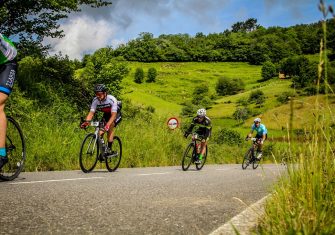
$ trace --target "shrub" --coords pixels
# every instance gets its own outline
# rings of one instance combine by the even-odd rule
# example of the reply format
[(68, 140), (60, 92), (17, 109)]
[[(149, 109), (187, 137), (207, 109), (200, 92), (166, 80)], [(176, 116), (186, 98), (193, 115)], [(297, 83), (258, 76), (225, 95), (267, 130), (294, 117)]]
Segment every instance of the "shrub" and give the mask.
[(254, 90), (256, 91), (252, 91), (250, 95), (248, 100), (250, 101), (248, 102), (255, 102), (256, 104), (260, 104), (264, 102), (265, 99), (264, 92), (260, 90)]
[(150, 68), (148, 69), (147, 82), (155, 82), (157, 75), (157, 70), (154, 68)]
[(262, 75), (262, 79), (265, 81), (270, 79), (276, 76), (276, 67), (272, 62), (268, 61), (267, 61), (263, 64), (261, 73)]
[(220, 77), (216, 85), (216, 91), (218, 95), (223, 95), (221, 96), (229, 95), (233, 95), (244, 89), (244, 84), (242, 80), (240, 79), (230, 79), (222, 77)]
[(284, 104), (288, 103), (288, 102), (290, 98), (290, 97), (294, 97), (294, 95), (295, 97), (294, 92), (284, 92), (277, 97), (277, 101), (281, 103), (282, 104)]
[(236, 131), (231, 129), (221, 129), (218, 133), (216, 137), (214, 138), (216, 142), (217, 143), (221, 144), (236, 145), (240, 145), (243, 141), (243, 139), (240, 134)]
[(237, 107), (236, 111), (233, 114), (233, 118), (239, 122), (243, 122), (243, 124), (245, 120), (250, 116), (251, 112), (247, 107)]
[(134, 82), (139, 83), (137, 84), (141, 84), (143, 82), (144, 76), (144, 72), (142, 68), (137, 68), (135, 72)]

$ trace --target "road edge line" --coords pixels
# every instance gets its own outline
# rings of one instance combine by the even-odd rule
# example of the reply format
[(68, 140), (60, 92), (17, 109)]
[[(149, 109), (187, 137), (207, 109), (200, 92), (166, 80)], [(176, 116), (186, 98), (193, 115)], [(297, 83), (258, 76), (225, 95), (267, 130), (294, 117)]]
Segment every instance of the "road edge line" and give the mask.
[(257, 225), (258, 218), (259, 218), (263, 215), (265, 211), (264, 206), (265, 202), (270, 196), (270, 194), (261, 199), (255, 203), (249, 206), (243, 211), (239, 214), (235, 216), (223, 225), (218, 228), (209, 234), (210, 235), (218, 235), (222, 234), (229, 235), (236, 235), (235, 229), (240, 233), (238, 234), (244, 235), (251, 234), (250, 232), (251, 228), (252, 228)]

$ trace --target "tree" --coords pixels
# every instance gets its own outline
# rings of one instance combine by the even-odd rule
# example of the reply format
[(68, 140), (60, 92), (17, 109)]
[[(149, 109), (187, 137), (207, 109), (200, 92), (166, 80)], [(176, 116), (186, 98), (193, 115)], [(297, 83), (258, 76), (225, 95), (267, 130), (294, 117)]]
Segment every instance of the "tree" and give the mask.
[(155, 82), (157, 74), (157, 70), (154, 68), (150, 68), (148, 69), (148, 73), (147, 78), (148, 76), (147, 81), (148, 82)]
[(65, 1), (47, 0), (0, 0), (0, 31), (3, 35), (14, 37), (19, 39), (19, 47), (25, 48), (29, 46), (36, 49), (37, 47), (41, 51), (48, 49), (40, 45), (44, 37), (60, 38), (64, 36), (63, 31), (59, 29), (59, 21), (62, 19), (67, 18), (70, 12), (79, 12), (82, 5), (88, 5), (94, 8), (110, 5), (111, 2), (103, 0), (69, 0)]
[(220, 77), (216, 85), (216, 90), (219, 96), (220, 95), (231, 95), (235, 94), (244, 89), (244, 84), (242, 80), (240, 79), (229, 79), (222, 77)]
[(254, 102), (259, 105), (261, 105), (265, 100), (265, 96), (263, 91), (259, 90), (254, 90), (256, 91), (252, 91), (249, 97), (249, 102)]
[(144, 72), (142, 68), (137, 68), (135, 72), (134, 78), (134, 82), (139, 83), (137, 84), (141, 84), (143, 82), (144, 76)]
[(257, 24), (257, 19), (253, 18), (249, 18), (249, 19), (243, 22), (238, 22), (232, 25), (232, 32), (250, 32), (255, 30), (261, 26)]
[(251, 113), (251, 112), (248, 107), (237, 107), (234, 113), (233, 114), (233, 118), (239, 122), (240, 123), (244, 123), (247, 118), (248, 118)]
[(265, 81), (270, 79), (274, 77), (275, 75), (276, 77), (276, 67), (272, 62), (268, 61), (267, 61), (263, 63), (261, 74), (262, 74), (262, 79)]

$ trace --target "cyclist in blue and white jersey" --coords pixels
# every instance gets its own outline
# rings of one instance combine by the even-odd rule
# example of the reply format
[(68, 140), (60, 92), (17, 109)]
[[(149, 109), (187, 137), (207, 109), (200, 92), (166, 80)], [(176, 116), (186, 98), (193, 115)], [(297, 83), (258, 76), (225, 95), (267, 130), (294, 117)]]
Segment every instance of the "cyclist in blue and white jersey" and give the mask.
[(264, 142), (267, 138), (267, 129), (264, 124), (261, 124), (261, 119), (259, 118), (255, 118), (254, 121), (253, 125), (251, 126), (251, 130), (249, 134), (248, 133), (248, 138), (251, 138), (252, 136), (253, 131), (256, 131), (256, 136), (254, 137), (258, 139), (258, 153), (257, 157), (259, 160), (262, 156), (262, 149)]
[(108, 146), (110, 149), (112, 145), (115, 128), (121, 121), (121, 102), (117, 100), (114, 96), (107, 94), (107, 87), (103, 84), (97, 84), (94, 89), (96, 97), (93, 99), (90, 110), (86, 118), (86, 121), (81, 124), (81, 128), (84, 128), (89, 125), (89, 121), (91, 121), (94, 116), (95, 112), (98, 111), (103, 112), (103, 118), (106, 122), (104, 129), (107, 133), (108, 139)]
[(17, 56), (17, 51), (14, 45), (10, 40), (0, 33), (0, 170), (8, 161), (7, 153), (5, 146), (6, 137), (7, 121), (5, 111), (4, 113), (5, 104), (12, 90), (17, 73), (17, 63), (15, 60), (16, 54)]

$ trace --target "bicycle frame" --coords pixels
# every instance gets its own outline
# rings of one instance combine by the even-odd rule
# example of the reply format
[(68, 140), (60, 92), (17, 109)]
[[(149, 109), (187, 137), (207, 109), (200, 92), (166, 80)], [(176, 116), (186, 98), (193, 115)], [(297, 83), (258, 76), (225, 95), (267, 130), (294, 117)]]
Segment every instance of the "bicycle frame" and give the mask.
[(258, 167), (260, 159), (257, 159), (255, 155), (255, 152), (258, 148), (259, 142), (258, 144), (259, 139), (255, 138), (246, 138), (246, 140), (250, 140), (252, 141), (252, 145), (248, 150), (244, 157), (242, 164), (242, 169), (246, 169), (249, 164), (251, 164), (253, 165), (253, 169), (255, 169)]
[[(93, 151), (96, 147), (95, 144), (99, 143), (99, 149), (100, 153), (104, 153), (105, 150), (103, 149), (104, 145), (101, 140), (103, 139), (104, 132), (103, 128), (101, 127), (104, 126), (104, 122), (98, 121), (91, 121), (89, 125), (95, 127), (95, 131), (94, 132), (95, 138), (93, 142), (94, 142)], [(103, 131), (102, 136), (100, 133), (100, 131)], [(90, 142), (89, 146), (91, 146), (92, 143)], [(101, 136), (101, 138), (99, 137)]]

